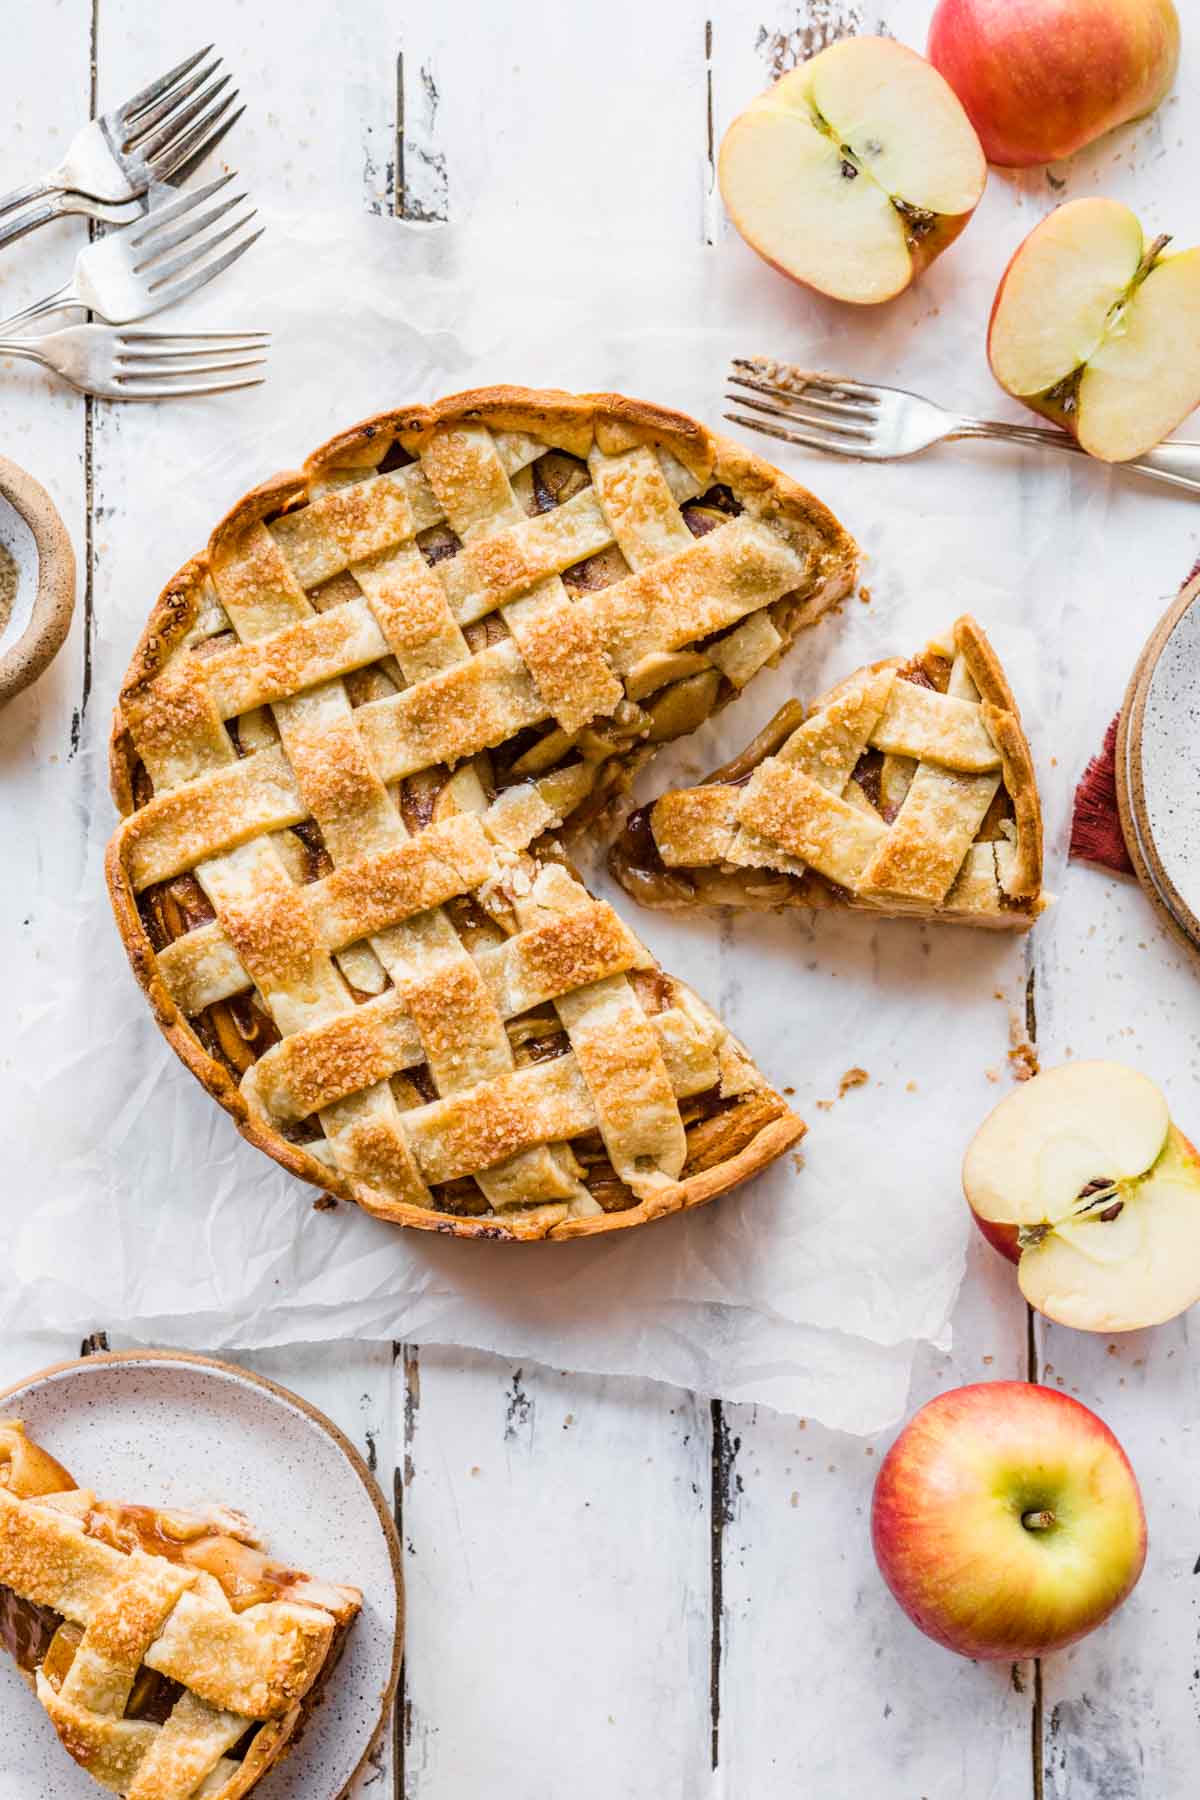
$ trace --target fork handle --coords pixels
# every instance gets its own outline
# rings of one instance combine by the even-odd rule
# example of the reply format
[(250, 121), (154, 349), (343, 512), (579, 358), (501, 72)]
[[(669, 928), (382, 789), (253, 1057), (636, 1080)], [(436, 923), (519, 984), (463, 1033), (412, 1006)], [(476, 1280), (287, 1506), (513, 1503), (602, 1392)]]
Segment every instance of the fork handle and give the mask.
[[(1200, 442), (1175, 441), (1161, 444), (1137, 459), (1112, 466), (1137, 472), (1166, 483), (1200, 494)], [(977, 420), (964, 418), (957, 421), (951, 436), (966, 438), (988, 438), (1062, 451), (1077, 455), (1087, 454), (1069, 432), (1055, 428), (1017, 425), (996, 421)]]
[(0, 196), (0, 217), (46, 196), (62, 192), (62, 185), (54, 174)]
[(52, 366), (41, 348), (43, 339), (35, 337), (10, 339), (0, 338), (0, 355), (22, 358), (48, 367)]
[(33, 208), (0, 226), (0, 248), (18, 240), (48, 222), (65, 214), (69, 209), (66, 203), (68, 197), (64, 194), (59, 194), (48, 203)]
[(68, 282), (53, 294), (34, 303), (0, 322), (0, 332), (6, 333), (34, 320), (68, 307), (84, 305), (75, 295), (72, 282)]

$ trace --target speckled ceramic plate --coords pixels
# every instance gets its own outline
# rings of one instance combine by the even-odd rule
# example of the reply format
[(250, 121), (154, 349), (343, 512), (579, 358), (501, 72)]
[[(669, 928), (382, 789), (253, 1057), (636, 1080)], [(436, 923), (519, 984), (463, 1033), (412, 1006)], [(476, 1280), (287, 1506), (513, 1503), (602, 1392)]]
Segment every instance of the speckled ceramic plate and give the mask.
[(1117, 748), (1117, 783), (1123, 830), (1140, 880), (1175, 925), (1194, 945), (1200, 946), (1200, 577), (1189, 581), (1148, 642), (1132, 678), (1122, 716)]
[(66, 637), (74, 608), (76, 571), (73, 551), (65, 526), (45, 489), (23, 470), (0, 455), (0, 547), (5, 553), (4, 561), (15, 566), (16, 588), (10, 605), (0, 609), (0, 707), (36, 679), (50, 663)]
[[(297, 1748), (257, 1786), (253, 1800), (337, 1800), (367, 1757), (386, 1719), (399, 1670), (403, 1617), (398, 1543), (389, 1513), (361, 1457), (333, 1424), (299, 1397), (233, 1366), (174, 1353), (106, 1353), (49, 1369), (0, 1395), (0, 1415), (23, 1418), (29, 1430), (82, 1483), (110, 1498), (188, 1507), (220, 1500), (245, 1513), (261, 1532), (270, 1551), (324, 1579), (356, 1584), (364, 1593), (364, 1609)], [(0, 1657), (0, 1795), (5, 1800), (95, 1800), (99, 1788), (66, 1757), (48, 1720), (7, 1657)]]

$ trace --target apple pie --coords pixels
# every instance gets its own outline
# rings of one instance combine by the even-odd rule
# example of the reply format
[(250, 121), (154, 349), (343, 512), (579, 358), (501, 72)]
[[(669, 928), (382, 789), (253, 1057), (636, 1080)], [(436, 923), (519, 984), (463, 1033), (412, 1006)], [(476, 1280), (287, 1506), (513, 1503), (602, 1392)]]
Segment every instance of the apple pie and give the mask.
[(1042, 824), (1034, 767), (1015, 701), (998, 658), (976, 620), (964, 615), (946, 636), (909, 660), (876, 663), (856, 672), (809, 708), (790, 700), (743, 753), (697, 787), (672, 791), (632, 814), (610, 854), (610, 868), (628, 892), (647, 906), (846, 907), (1004, 929), (1027, 929), (1049, 902), (1042, 890)]
[(567, 1237), (636, 1224), (710, 1199), (779, 1155), (804, 1129), (717, 1018), (654, 960), (612, 909), (591, 897), (569, 865), (557, 833), (595, 817), (661, 743), (695, 729), (853, 585), (855, 545), (820, 502), (757, 458), (682, 416), (621, 398), (498, 388), (379, 416), (336, 437), (303, 466), (249, 493), (162, 594), (122, 689), (111, 748), (114, 795), (125, 818), (108, 851), (109, 888), (131, 962), (167, 1038), (245, 1134), (292, 1171), (388, 1220), (462, 1235), (507, 1238)]
[(0, 1419), (0, 1641), (42, 1704), (69, 1755), (98, 1783), (129, 1800), (241, 1800), (295, 1742), (360, 1610), (359, 1590), (319, 1582), (264, 1553), (243, 1516), (220, 1508), (199, 1514), (98, 1500), (27, 1436), (21, 1422)]

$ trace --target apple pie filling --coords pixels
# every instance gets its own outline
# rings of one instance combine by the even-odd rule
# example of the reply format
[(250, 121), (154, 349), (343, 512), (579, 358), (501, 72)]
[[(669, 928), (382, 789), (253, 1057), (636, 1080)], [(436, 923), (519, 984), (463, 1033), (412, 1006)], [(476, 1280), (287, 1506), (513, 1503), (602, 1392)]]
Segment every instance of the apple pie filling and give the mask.
[[(354, 1589), (331, 1587), (263, 1554), (241, 1515), (223, 1510), (204, 1516), (104, 1501), (77, 1487), (69, 1473), (26, 1434), (20, 1421), (0, 1419), (0, 1488), (17, 1499), (34, 1499), (50, 1513), (70, 1518), (85, 1537), (125, 1555), (137, 1552), (204, 1573), (217, 1583), (234, 1614), (280, 1602), (317, 1609), (332, 1620), (333, 1634), (324, 1665), (288, 1723), (264, 1728), (263, 1717), (246, 1717), (234, 1742), (226, 1742), (215, 1777), (233, 1778), (251, 1759), (265, 1768), (286, 1741), (294, 1745), (336, 1662), (361, 1601)], [(0, 1581), (0, 1645), (35, 1689), (80, 1706), (79, 1695), (93, 1682), (97, 1645), (79, 1622)], [(183, 1681), (143, 1663), (134, 1673), (120, 1711), (103, 1718), (164, 1727), (190, 1692)], [(9, 1556), (35, 1583), (45, 1579), (35, 1531), (25, 1535), (15, 1521)], [(90, 1772), (105, 1778), (97, 1760), (97, 1741), (88, 1736), (62, 1740)], [(82, 1644), (88, 1657), (88, 1673), (73, 1693), (69, 1680)]]
[(803, 1129), (707, 1007), (664, 974), (610, 907), (593, 899), (564, 860), (558, 834), (597, 816), (659, 744), (699, 727), (849, 587), (855, 548), (820, 504), (753, 457), (686, 420), (616, 398), (492, 390), (366, 422), (244, 500), (164, 594), (123, 689), (113, 748), (114, 791), (126, 818), (109, 854), (109, 877), (122, 933), (169, 1040), (251, 1138), (296, 1173), (397, 1222), (473, 1236), (577, 1236), (621, 1212), (631, 1224), (694, 1204), (730, 1185)]
[[(611, 715), (594, 719), (581, 731), (569, 732), (552, 723), (525, 728), (489, 753), (489, 776), (496, 790), (559, 770), (572, 825), (596, 816), (656, 746), (696, 729), (714, 711), (727, 704), (766, 662), (775, 660), (812, 613), (812, 592), (800, 587), (738, 623), (710, 634), (683, 651), (648, 655), (628, 676), (626, 697)], [(515, 472), (511, 486), (527, 517), (534, 518), (565, 505), (592, 487), (592, 476), (584, 460), (553, 449)], [(618, 546), (612, 544), (562, 571), (562, 584), (571, 594), (596, 593), (631, 575), (631, 566)], [(679, 500), (679, 513), (693, 538), (704, 537), (745, 510), (726, 483), (716, 483), (698, 496)], [(352, 707), (393, 697), (408, 685), (394, 657), (387, 656), (343, 677)], [(418, 772), (397, 784), (397, 799), (412, 830), (432, 817), (433, 800), (453, 772), (445, 765)], [(245, 758), (279, 741), (269, 706), (224, 722), (236, 754)], [(238, 643), (216, 600), (190, 633), (188, 654), (202, 658), (219, 657)], [(430, 568), (455, 558), (464, 546), (446, 523), (420, 531), (414, 542)], [(473, 655), (503, 642), (511, 635), (500, 609), (465, 623), (462, 633)], [(358, 582), (348, 574), (335, 576), (308, 594), (319, 613), (361, 598)], [(139, 758), (134, 760), (131, 777), (134, 803), (143, 805), (154, 789)], [(380, 472), (411, 466), (416, 459), (395, 445), (379, 465)], [(693, 486), (685, 469), (671, 460), (680, 493)], [(323, 491), (336, 490), (341, 478), (332, 471)]]
[[(506, 791), (541, 777), (543, 789), (564, 794), (560, 812), (591, 817), (627, 779), (641, 752), (694, 729), (735, 695), (766, 658), (773, 659), (804, 621), (805, 595), (791, 591), (748, 623), (705, 636), (685, 651), (649, 657), (628, 681), (629, 698), (610, 716), (573, 735), (554, 725), (532, 727), (453, 770), (448, 764), (422, 769), (394, 784), (391, 792), (405, 826), (413, 835), (460, 812), (465, 792), (489, 805)], [(723, 1095), (717, 1086), (683, 1100), (680, 1111), (689, 1142), (684, 1176), (706, 1171), (744, 1147), (783, 1107), (757, 1096)], [(190, 1020), (205, 1049), (237, 1082), (281, 1038), (269, 1008), (253, 989), (206, 1006)], [(156, 953), (217, 917), (199, 874), (188, 872), (146, 887), (137, 900), (143, 926)], [(553, 449), (516, 472), (511, 485), (528, 517), (536, 517), (566, 504), (593, 485), (586, 461)], [(486, 899), (465, 895), (444, 907), (468, 951), (501, 943), (519, 928), (502, 887)], [(631, 1209), (639, 1200), (615, 1171), (597, 1131), (572, 1143), (572, 1172), (606, 1213)], [(550, 1006), (505, 1022), (516, 1069), (566, 1055), (571, 1044)], [(275, 844), (298, 886), (320, 881), (334, 869), (316, 822), (310, 818), (274, 835)], [(701, 539), (744, 510), (727, 484), (718, 483), (678, 507), (691, 537)], [(563, 584), (571, 593), (598, 592), (632, 572), (619, 547), (613, 544), (563, 571)], [(340, 971), (350, 998), (362, 1005), (393, 985), (365, 943), (339, 956)], [(404, 678), (393, 658), (387, 658), (344, 677), (350, 702), (356, 708), (404, 690)], [(250, 757), (279, 740), (270, 710), (264, 707), (225, 722), (237, 758)], [(456, 1216), (487, 1216), (494, 1208), (476, 1180), (465, 1176), (433, 1189), (437, 1209)], [(427, 1064), (391, 1078), (393, 1092), (402, 1110), (434, 1102), (439, 1090)], [(629, 977), (648, 1017), (674, 1004), (675, 984), (658, 971), (635, 971)], [(193, 633), (190, 655), (215, 658), (236, 643), (236, 636), (213, 610)], [(415, 542), (429, 568), (456, 557), (463, 544), (444, 522), (421, 532)], [(498, 610), (466, 625), (463, 635), (475, 655), (510, 635)], [(320, 613), (353, 600), (360, 590), (349, 575), (334, 577), (309, 596)], [(279, 1126), (283, 1136), (300, 1147), (322, 1143), (321, 1121), (311, 1116)], [(153, 796), (153, 786), (140, 760), (132, 773), (133, 799), (141, 806)], [(379, 465), (381, 472), (410, 465), (414, 459), (395, 446)]]
[[(683, 1177), (704, 1172), (742, 1150), (764, 1126), (787, 1111), (773, 1095), (726, 1093), (716, 1081), (712, 1087), (680, 1100), (680, 1111), (688, 1142)], [(190, 1022), (211, 1056), (237, 1081), (282, 1038), (262, 997), (250, 991), (216, 1002), (195, 1015)], [(189, 873), (149, 888), (141, 898), (142, 921), (157, 952), (216, 918), (199, 880)], [(444, 910), (470, 954), (502, 945), (520, 929), (510, 896), (498, 885), (485, 896), (465, 895), (446, 902)], [(573, 1173), (605, 1213), (635, 1208), (638, 1196), (615, 1170), (598, 1131), (573, 1139), (569, 1153)], [(505, 1021), (515, 1069), (548, 1062), (570, 1053), (570, 1041), (552, 1005), (544, 1005)], [(650, 1019), (679, 1004), (683, 989), (660, 968), (633, 968), (627, 977), (645, 1015)], [(452, 1216), (480, 1218), (493, 1214), (493, 1204), (473, 1177), (461, 1177), (433, 1189), (435, 1208)], [(303, 886), (321, 879), (332, 867), (312, 821), (285, 835), (297, 837), (292, 873)], [(426, 1063), (392, 1076), (389, 1085), (402, 1112), (424, 1106), (440, 1098), (434, 1074)], [(289, 1141), (300, 1146), (321, 1145), (324, 1133), (319, 1117), (312, 1115), (279, 1127)], [(361, 988), (341, 969), (347, 992), (358, 1006), (373, 1000), (394, 985), (378, 963), (379, 981)], [(447, 816), (434, 805), (424, 823)], [(547, 855), (559, 855), (549, 843), (542, 848)], [(356, 947), (370, 957), (368, 945)]]
[[(1011, 694), (983, 633), (970, 619), (959, 621), (950, 643), (937, 642), (906, 662), (883, 662), (858, 671), (808, 711), (797, 701), (788, 702), (744, 750), (695, 789), (675, 791), (633, 811), (610, 853), (610, 869), (626, 890), (646, 906), (672, 908), (709, 904), (749, 908), (852, 907), (997, 926), (1030, 924), (1047, 902), (1040, 890), (1040, 818), (1031, 763)], [(918, 701), (912, 689), (938, 698)]]

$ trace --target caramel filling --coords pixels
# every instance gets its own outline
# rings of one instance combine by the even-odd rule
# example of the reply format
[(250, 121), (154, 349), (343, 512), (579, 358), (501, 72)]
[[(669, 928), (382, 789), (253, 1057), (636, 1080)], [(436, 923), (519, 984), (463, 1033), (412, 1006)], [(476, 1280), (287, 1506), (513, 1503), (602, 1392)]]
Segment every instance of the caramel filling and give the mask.
[[(137, 1551), (203, 1570), (219, 1582), (235, 1611), (286, 1597), (325, 1608), (334, 1617), (335, 1627), (329, 1655), (301, 1704), (298, 1720), (284, 1738), (259, 1739), (263, 1723), (250, 1719), (240, 1740), (225, 1754), (236, 1763), (245, 1763), (257, 1741), (271, 1746), (253, 1781), (300, 1735), (340, 1655), (358, 1607), (349, 1591), (325, 1588), (294, 1568), (268, 1559), (250, 1543), (217, 1529), (203, 1517), (171, 1513), (149, 1506), (96, 1502), (80, 1518), (84, 1532), (127, 1554)], [(0, 1585), (0, 1644), (28, 1680), (39, 1671), (60, 1692), (84, 1635), (82, 1627)], [(77, 1486), (67, 1471), (27, 1437), (20, 1422), (0, 1420), (0, 1484), (26, 1500), (75, 1491)], [(135, 1677), (124, 1710), (124, 1718), (164, 1726), (187, 1689), (174, 1680), (143, 1665)]]
[[(612, 718), (595, 720), (582, 732), (569, 737), (553, 724), (532, 727), (473, 761), (489, 800), (508, 786), (580, 759), (595, 767), (592, 794), (574, 814), (579, 824), (603, 809), (625, 778), (627, 765), (642, 748), (690, 732), (736, 692), (716, 666), (667, 683), (638, 702), (624, 701)], [(189, 1021), (203, 1048), (237, 1080), (279, 1039), (279, 1032), (258, 998), (248, 993), (212, 1005)], [(156, 951), (214, 918), (214, 911), (195, 876), (183, 875), (148, 888), (139, 898), (142, 921)], [(513, 476), (513, 492), (530, 516), (552, 511), (592, 485), (587, 462), (552, 449)], [(517, 924), (499, 891), (483, 907), (475, 897), (450, 902), (447, 910), (468, 949), (512, 935)], [(444, 767), (420, 771), (397, 784), (396, 797), (405, 826), (415, 835), (436, 819), (452, 772)], [(552, 1009), (540, 1017), (507, 1022), (517, 1066), (566, 1054), (570, 1045)], [(309, 820), (280, 835), (296, 880), (312, 883), (332, 869), (317, 822)], [(587, 1185), (606, 1211), (637, 1206), (633, 1192), (618, 1179), (598, 1137), (581, 1154)], [(716, 485), (679, 508), (692, 537), (700, 538), (742, 513), (742, 506), (728, 486)], [(629, 566), (615, 544), (564, 571), (562, 580), (571, 592), (597, 591), (629, 575)], [(250, 755), (277, 736), (268, 707), (225, 723), (238, 756)], [(434, 1191), (437, 1208), (453, 1214), (480, 1215), (492, 1210), (474, 1178), (463, 1178)], [(375, 697), (376, 684), (395, 692), (402, 678), (389, 657), (345, 679), (352, 705)], [(683, 1106), (685, 1128), (723, 1116), (749, 1123), (746, 1102), (720, 1099), (715, 1092)], [(427, 1067), (393, 1077), (392, 1088), (403, 1107), (429, 1103), (439, 1097)], [(430, 566), (457, 555), (463, 545), (445, 522), (422, 530), (415, 541)], [(635, 973), (630, 977), (648, 1013), (671, 1005), (674, 987), (665, 975)], [(476, 652), (508, 634), (498, 612), (465, 627), (469, 647)], [(312, 605), (321, 612), (356, 594), (352, 579), (337, 575), (311, 594)], [(804, 593), (784, 595), (769, 611), (786, 641), (805, 605)], [(137, 1509), (108, 1509), (101, 1530), (126, 1537), (146, 1528), (134, 1519)], [(321, 1123), (314, 1117), (280, 1129), (280, 1135), (301, 1147), (322, 1137)], [(717, 1135), (709, 1131), (686, 1165), (690, 1173), (717, 1163)], [(181, 1547), (166, 1538), (152, 1552), (205, 1567), (196, 1544)], [(141, 762), (131, 769), (134, 803), (143, 806), (154, 790)], [(227, 630), (195, 646), (190, 654), (210, 656), (236, 640)], [(383, 470), (406, 465), (414, 458), (394, 445), (378, 466)], [(236, 1602), (243, 1577), (211, 1567)], [(374, 997), (355, 988), (342, 973), (354, 1001)], [(202, 1554), (221, 1560), (212, 1546)], [(653, 843), (647, 826), (647, 858)]]
[(83, 1520), (86, 1533), (125, 1553), (140, 1550), (178, 1565), (204, 1570), (218, 1581), (235, 1611), (240, 1612), (254, 1605), (278, 1600), (306, 1582), (307, 1577), (292, 1567), (269, 1560), (254, 1547), (226, 1533), (217, 1532), (202, 1521), (178, 1517), (148, 1506), (98, 1502)]
[[(823, 900), (853, 899), (835, 884), (810, 868), (800, 875), (736, 866), (666, 867), (660, 855), (652, 826), (653, 802), (632, 812), (608, 856), (610, 870), (625, 889), (647, 907), (674, 908), (710, 902), (774, 907), (791, 904), (820, 905)], [(775, 755), (810, 714), (800, 701), (788, 701), (739, 755), (704, 778), (702, 786), (744, 786), (763, 762)], [(870, 748), (863, 753), (851, 777), (887, 825), (893, 823), (900, 808), (883, 800), (882, 783), (884, 756)], [(948, 690), (952, 667), (950, 659), (928, 649), (897, 669), (898, 678), (943, 694)], [(999, 840), (1013, 815), (1011, 798), (1001, 784), (980, 827), (976, 842)]]
[(43, 1664), (52, 1641), (63, 1623), (62, 1617), (50, 1609), (24, 1599), (7, 1587), (0, 1586), (0, 1645), (24, 1673), (30, 1674)]

